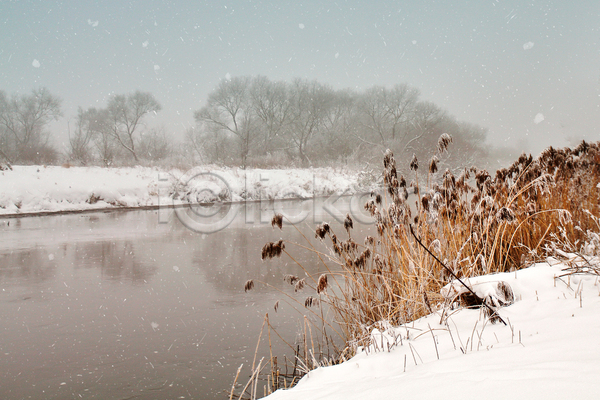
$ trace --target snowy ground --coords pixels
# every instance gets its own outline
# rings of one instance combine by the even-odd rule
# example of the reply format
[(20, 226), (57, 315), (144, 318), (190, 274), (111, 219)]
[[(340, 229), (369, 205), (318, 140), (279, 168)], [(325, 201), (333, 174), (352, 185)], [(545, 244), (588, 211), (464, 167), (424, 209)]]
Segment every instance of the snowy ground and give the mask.
[(600, 289), (598, 275), (577, 275), (559, 278), (565, 265), (553, 259), (517, 272), (481, 277), (469, 281), (482, 292), (489, 291), (497, 281), (503, 280), (512, 287), (516, 300), (514, 304), (500, 309), (500, 315), (508, 324), (489, 324), (479, 310), (460, 309), (454, 311), (446, 324), (440, 325), (440, 315), (431, 315), (406, 326), (376, 330), (372, 334), (377, 344), (341, 365), (313, 370), (291, 390), (280, 390), (269, 396), (268, 400), (314, 399), (390, 399), (397, 398), (420, 399), (594, 399), (600, 398)]
[(145, 167), (123, 168), (37, 166), (13, 166), (13, 170), (0, 171), (0, 215), (21, 214), (126, 207), (136, 207), (166, 205), (181, 203), (208, 202), (217, 200), (236, 201), (281, 198), (305, 198), (336, 193), (347, 194), (369, 189), (366, 183), (370, 178), (354, 172), (341, 171), (328, 168), (269, 170), (242, 170), (211, 166), (199, 167), (189, 171), (172, 170), (168, 171)]

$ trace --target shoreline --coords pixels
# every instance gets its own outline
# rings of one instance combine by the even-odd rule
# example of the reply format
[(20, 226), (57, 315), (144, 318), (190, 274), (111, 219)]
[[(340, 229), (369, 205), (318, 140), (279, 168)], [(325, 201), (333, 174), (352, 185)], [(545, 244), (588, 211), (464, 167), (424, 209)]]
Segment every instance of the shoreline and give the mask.
[(326, 198), (330, 196), (338, 196), (338, 198), (351, 197), (356, 195), (363, 196), (370, 192), (357, 191), (356, 193), (339, 195), (335, 194), (307, 197), (263, 199), (252, 199), (236, 201), (230, 201), (219, 203), (215, 202), (207, 203), (158, 204), (138, 206), (118, 206), (67, 210), (45, 211), (40, 211), (6, 214), (0, 214), (0, 220), (47, 216), (53, 216), (77, 214), (118, 212), (122, 211), (126, 212), (131, 211), (145, 211), (167, 209), (175, 209), (189, 207), (194, 205), (198, 206), (209, 207), (218, 204), (225, 206), (247, 204), (245, 203), (256, 204), (263, 202), (272, 203), (276, 201), (280, 202), (303, 201)]
[(261, 201), (310, 199), (331, 196), (345, 196), (369, 192), (377, 184), (375, 180), (365, 180), (354, 174), (329, 168), (312, 169), (266, 170), (241, 170), (221, 167), (199, 166), (185, 172), (180, 170), (162, 171), (155, 168), (139, 167), (107, 169), (95, 167), (72, 167), (67, 169), (56, 166), (14, 166), (13, 170), (0, 172), (0, 220), (5, 220), (26, 217), (101, 212), (168, 209), (197, 205), (209, 206), (215, 202), (225, 205)]

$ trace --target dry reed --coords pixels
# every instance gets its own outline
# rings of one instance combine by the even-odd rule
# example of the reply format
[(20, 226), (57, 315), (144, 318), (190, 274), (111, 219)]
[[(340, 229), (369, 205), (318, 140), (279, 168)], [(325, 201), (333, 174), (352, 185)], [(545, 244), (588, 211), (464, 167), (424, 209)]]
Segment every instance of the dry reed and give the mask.
[[(333, 320), (323, 317), (323, 306), (333, 312), (337, 329), (347, 346), (334, 357), (316, 359), (314, 344), (310, 353), (307, 344), (312, 335), (305, 325), (304, 352), (297, 350), (291, 384), (297, 381), (297, 365), (302, 363), (304, 372), (320, 365), (341, 361), (354, 354), (357, 348), (371, 345), (371, 331), (382, 322), (394, 326), (409, 322), (442, 308), (448, 301), (440, 293), (441, 288), (455, 278), (463, 278), (524, 268), (532, 262), (557, 254), (557, 245), (588, 254), (600, 255), (599, 217), (600, 189), (600, 143), (583, 143), (572, 149), (547, 149), (537, 158), (523, 154), (509, 168), (499, 169), (493, 177), (488, 171), (475, 168), (464, 169), (457, 175), (448, 169), (438, 172), (443, 154), (453, 139), (444, 133), (439, 139), (436, 152), (429, 162), (425, 177), (419, 175), (419, 162), (414, 155), (407, 171), (415, 178), (409, 186), (415, 195), (415, 201), (410, 200), (405, 176), (398, 174), (395, 158), (389, 149), (383, 156), (385, 192), (373, 193), (365, 208), (375, 220), (377, 237), (366, 237), (364, 246), (352, 241), (353, 222), (349, 214), (343, 224), (349, 238), (343, 242), (339, 239), (326, 222), (316, 228), (315, 237), (330, 247), (329, 263), (322, 260), (327, 273), (309, 277), (316, 295), (297, 302), (307, 310), (318, 306), (323, 340), (329, 340), (325, 327), (333, 328)], [(287, 253), (283, 241), (264, 245), (263, 259)], [(281, 228), (283, 219), (278, 214), (271, 225)], [(287, 283), (298, 286), (299, 277), (288, 278)], [(411, 233), (412, 228), (424, 246), (419, 245)], [(272, 382), (267, 392), (283, 386)]]

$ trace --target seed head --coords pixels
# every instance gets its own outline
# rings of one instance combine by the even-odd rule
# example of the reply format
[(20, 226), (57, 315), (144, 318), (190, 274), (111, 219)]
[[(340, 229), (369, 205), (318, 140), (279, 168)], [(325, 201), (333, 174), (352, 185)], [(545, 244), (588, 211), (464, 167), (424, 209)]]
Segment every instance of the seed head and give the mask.
[(421, 199), (422, 207), (423, 205), (424, 210), (429, 211), (429, 199), (428, 195), (423, 195)]
[(449, 134), (445, 133), (443, 133), (438, 140), (438, 151), (440, 154), (447, 150), (448, 145), (452, 142), (452, 138)]
[(384, 264), (385, 264), (384, 261), (383, 257), (381, 255), (377, 254), (376, 256), (375, 254), (374, 261), (375, 265), (378, 270), (383, 270)]
[(406, 181), (403, 175), (401, 175), (399, 182), (399, 186), (403, 188), (407, 187), (406, 186)]
[(284, 281), (291, 285), (294, 285), (299, 279), (297, 276), (289, 274), (285, 274), (283, 280), (284, 278)]
[(271, 222), (273, 229), (276, 225), (281, 231), (282, 227), (283, 219), (283, 215), (279, 213), (278, 213), (274, 215)]
[(330, 227), (328, 223), (324, 222), (323, 224), (319, 225), (316, 229), (316, 233), (315, 238), (320, 238), (321, 240), (324, 239), (325, 235), (330, 232)]
[(295, 292), (297, 292), (303, 289), (305, 285), (305, 279), (301, 279), (297, 281), (294, 288)]
[(419, 166), (418, 164), (418, 160), (415, 153), (414, 155), (413, 153), (412, 161), (411, 159), (410, 165), (410, 169), (414, 171), (417, 171)]
[(270, 242), (265, 244), (262, 249), (262, 253), (261, 256), (263, 261), (265, 258), (270, 259), (276, 257), (280, 257), (282, 252), (285, 248), (285, 244), (284, 244), (282, 239), (277, 242)]
[(311, 296), (309, 296), (305, 301), (305, 306), (306, 308), (319, 305), (319, 299)]
[(349, 214), (348, 213), (344, 221), (344, 227), (348, 232), (349, 234), (349, 230), (353, 228), (353, 221)]
[(395, 160), (392, 151), (389, 149), (387, 149), (384, 154), (383, 165), (384, 163), (384, 168), (387, 169), (389, 165), (390, 166), (394, 166), (395, 168)]
[(497, 221), (500, 222), (506, 221), (506, 222), (510, 223), (514, 221), (516, 217), (515, 216), (514, 211), (506, 207), (503, 207), (497, 212), (496, 217)]
[(431, 158), (429, 166), (429, 173), (432, 174), (436, 173), (438, 170), (437, 164), (439, 161), (438, 157), (435, 155)]
[(316, 288), (318, 294), (325, 292), (328, 285), (327, 275), (326, 274), (322, 274), (319, 278), (318, 282), (317, 289)]

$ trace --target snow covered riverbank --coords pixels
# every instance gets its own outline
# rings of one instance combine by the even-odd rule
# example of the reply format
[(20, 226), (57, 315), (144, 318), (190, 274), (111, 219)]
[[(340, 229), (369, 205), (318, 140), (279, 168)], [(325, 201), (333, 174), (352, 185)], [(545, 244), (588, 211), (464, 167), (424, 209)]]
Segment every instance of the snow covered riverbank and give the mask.
[(13, 170), (0, 171), (0, 215), (20, 215), (42, 213), (129, 207), (151, 207), (196, 202), (257, 200), (262, 199), (301, 198), (334, 194), (349, 194), (368, 190), (372, 183), (372, 176), (329, 168), (269, 170), (245, 170), (211, 166), (197, 167), (188, 171), (172, 170), (168, 171), (145, 167), (121, 168), (39, 166), (13, 166)]
[[(430, 315), (406, 326), (396, 327), (382, 327), (372, 333), (374, 343), (367, 352), (362, 352), (343, 364), (311, 371), (291, 390), (280, 390), (268, 396), (268, 400), (316, 399), (384, 399), (403, 398), (426, 399), (597, 399), (600, 395), (600, 346), (597, 339), (600, 334), (600, 303), (599, 258), (585, 260), (579, 259), (580, 266), (595, 265), (593, 273), (564, 276), (566, 264), (553, 259), (516, 272), (474, 278), (469, 281), (477, 291), (478, 287), (484, 291), (500, 280), (511, 285), (515, 298), (514, 304), (500, 309), (500, 315), (507, 323), (507, 327), (499, 323), (492, 326), (479, 310), (459, 309), (454, 311), (448, 319), (448, 324), (440, 324), (440, 315)], [(577, 258), (566, 263), (577, 262)]]

